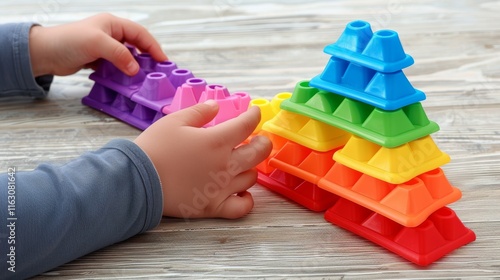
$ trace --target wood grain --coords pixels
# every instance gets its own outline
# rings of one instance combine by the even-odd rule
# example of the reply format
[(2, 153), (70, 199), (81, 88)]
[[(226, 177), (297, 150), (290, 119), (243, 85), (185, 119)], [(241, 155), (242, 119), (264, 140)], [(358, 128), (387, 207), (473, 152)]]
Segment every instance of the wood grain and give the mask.
[[(245, 218), (234, 221), (211, 219), (188, 221), (166, 218), (156, 229), (86, 256), (40, 276), (36, 279), (133, 279), (190, 278), (213, 279), (228, 278), (271, 279), (302, 278), (331, 279), (378, 279), (401, 278), (427, 279), (462, 278), (494, 278), (500, 276), (500, 140), (500, 26), (498, 22), (500, 2), (479, 0), (411, 1), (404, 0), (310, 1), (301, 0), (285, 1), (202, 0), (170, 1), (25, 0), (12, 3), (0, 2), (0, 21), (37, 20), (46, 25), (60, 24), (105, 11), (140, 22), (156, 36), (171, 59), (212, 83), (224, 84), (232, 91), (247, 91), (253, 96), (271, 97), (279, 92), (292, 90), (296, 82), (320, 74), (328, 59), (321, 49), (337, 38), (347, 22), (357, 18), (371, 22), (375, 30), (387, 28), (398, 32), (407, 53), (414, 57), (415, 64), (404, 71), (413, 85), (427, 94), (423, 104), (429, 117), (440, 125), (441, 130), (432, 136), (440, 148), (451, 156), (452, 161), (443, 167), (450, 181), (463, 191), (463, 198), (451, 205), (465, 224), (477, 233), (477, 241), (455, 251), (427, 268), (420, 268), (373, 244), (326, 222), (320, 214), (311, 212), (257, 185), (251, 189), (256, 203), (254, 210)], [(139, 131), (110, 117), (83, 106), (80, 101), (90, 90), (92, 83), (88, 78), (89, 71), (82, 71), (72, 76), (56, 78), (49, 98), (45, 100), (10, 98), (0, 100), (0, 171), (12, 166), (27, 170), (43, 162), (62, 163), (86, 151), (98, 148), (113, 138), (134, 139)]]

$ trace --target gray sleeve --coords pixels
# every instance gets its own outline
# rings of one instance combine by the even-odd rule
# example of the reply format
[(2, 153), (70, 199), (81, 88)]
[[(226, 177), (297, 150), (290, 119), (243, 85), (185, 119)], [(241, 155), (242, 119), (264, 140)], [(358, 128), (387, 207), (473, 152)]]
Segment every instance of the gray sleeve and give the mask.
[(6, 170), (0, 177), (0, 279), (22, 279), (39, 274), (94, 251), (151, 229), (157, 226), (161, 220), (163, 204), (161, 184), (155, 168), (145, 153), (133, 142), (125, 140), (113, 140), (98, 151), (87, 153), (61, 167), (43, 164), (34, 170), (25, 172)]
[(0, 25), (0, 56), (0, 96), (10, 96), (19, 95), (35, 97), (45, 97), (50, 87), (53, 77), (52, 75), (47, 75), (34, 78), (32, 71), (29, 48), (29, 32), (34, 23), (10, 23)]

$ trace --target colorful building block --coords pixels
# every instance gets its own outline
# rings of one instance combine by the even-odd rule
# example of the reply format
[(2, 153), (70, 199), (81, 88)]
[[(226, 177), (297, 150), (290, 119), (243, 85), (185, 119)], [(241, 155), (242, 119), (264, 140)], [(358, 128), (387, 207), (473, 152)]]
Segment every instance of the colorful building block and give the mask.
[(348, 24), (337, 42), (326, 47), (324, 51), (332, 56), (322, 74), (313, 78), (310, 83), (313, 87), (348, 97), (374, 106), (386, 110), (395, 110), (405, 106), (425, 99), (425, 94), (414, 88), (403, 73), (402, 69), (413, 64), (413, 58), (405, 53), (403, 49), (397, 33), (391, 30), (381, 30), (373, 33), (369, 23), (362, 21), (354, 21)]
[(450, 157), (439, 149), (430, 136), (424, 137), (394, 148), (386, 148), (373, 143), (353, 135), (342, 149), (335, 153), (333, 157), (335, 161), (347, 166), (358, 171), (387, 182), (397, 184), (406, 182), (419, 175), (442, 166), (450, 161)]
[(296, 114), (285, 110), (281, 110), (274, 118), (264, 124), (262, 129), (285, 138), (293, 141), (311, 149), (322, 152), (334, 149), (344, 145), (352, 134), (337, 128), (302, 115)]
[(320, 188), (314, 184), (277, 169), (275, 169), (268, 175), (261, 173), (258, 174), (258, 183), (275, 192), (305, 207), (310, 210), (317, 212), (320, 212), (324, 211), (332, 206), (338, 198), (337, 196)]
[(391, 111), (386, 111), (364, 103), (335, 94), (319, 90), (310, 86), (308, 81), (300, 81), (296, 86), (292, 96), (281, 104), (281, 108), (288, 111), (303, 115), (322, 122), (342, 129), (377, 144), (385, 147), (392, 148), (431, 134), (439, 130), (439, 126), (428, 119), (422, 106), (419, 102), (411, 104), (399, 109)]
[(238, 92), (231, 95), (226, 87), (221, 85), (207, 85), (203, 79), (189, 79), (185, 83), (178, 87), (174, 97), (170, 103), (165, 105), (162, 109), (163, 114), (169, 114), (189, 107), (199, 103), (202, 103), (209, 99), (214, 100), (219, 104), (219, 111), (215, 118), (204, 126), (212, 126), (238, 116), (247, 110), (250, 102), (250, 96), (244, 92)]
[(127, 76), (109, 62), (104, 61), (96, 71), (90, 75), (90, 79), (94, 80), (95, 83), (89, 95), (82, 99), (82, 103), (97, 110), (104, 112), (136, 127), (143, 130), (165, 114), (161, 113), (161, 108), (172, 101), (176, 89), (176, 85), (185, 82), (194, 75), (188, 70), (184, 69), (178, 69), (175, 63), (169, 61), (156, 63), (149, 54), (135, 54), (135, 56), (141, 67), (137, 75), (131, 76)]
[[(430, 135), (439, 130), (439, 126), (428, 119), (420, 102), (426, 95), (414, 88), (401, 70), (413, 64), (413, 59), (404, 52), (396, 32), (388, 30), (372, 32), (368, 23), (361, 21), (350, 22), (337, 42), (325, 48), (325, 52), (332, 56), (322, 74), (311, 79), (299, 82), (290, 98), (281, 100), (280, 110), (272, 114), (264, 113), (266, 117), (260, 133), (271, 138), (274, 146), (271, 155), (258, 166), (260, 184), (308, 208), (323, 211), (328, 204), (335, 204), (325, 212), (325, 219), (370, 240), (419, 265), (427, 265), (456, 249), (476, 239), (475, 234), (463, 224), (447, 205), (461, 198), (461, 191), (450, 184), (440, 167), (451, 159), (437, 147)], [(318, 187), (326, 191), (319, 192)]]
[(392, 184), (372, 177), (349, 168), (337, 162), (320, 181), (317, 183), (319, 187), (362, 206), (386, 217), (406, 227), (414, 227), (419, 225), (427, 219), (429, 215), (441, 208), (460, 199), (461, 195), (461, 191), (451, 185), (440, 168), (429, 171), (414, 178), (407, 182), (400, 184)]
[(324, 211), (334, 204), (337, 198), (337, 196), (320, 188), (315, 184), (283, 171), (275, 167), (270, 165), (270, 160), (274, 158), (278, 153), (282, 151), (286, 144), (290, 145), (290, 141), (280, 136), (265, 131), (261, 131), (257, 134), (268, 137), (273, 144), (273, 149), (267, 159), (257, 165), (258, 175), (258, 183), (267, 188), (313, 211), (319, 212)]
[(287, 141), (276, 154), (269, 159), (269, 165), (278, 169), (312, 183), (317, 184), (322, 177), (330, 170), (334, 163), (333, 155), (339, 148), (326, 152), (319, 152), (300, 145), (291, 141)]
[(90, 77), (95, 83), (89, 95), (82, 99), (82, 103), (97, 110), (104, 112), (142, 130), (148, 127), (157, 120), (165, 115), (211, 99), (216, 100), (219, 105), (219, 113), (207, 126), (211, 126), (235, 117), (247, 110), (250, 100), (249, 94), (242, 92), (238, 92), (231, 95), (226, 87), (219, 85), (207, 85), (204, 79), (196, 78), (188, 69), (178, 69), (176, 63), (169, 61), (157, 62), (147, 53), (138, 54), (134, 48), (129, 46), (129, 49), (134, 56), (140, 66), (139, 72), (131, 77), (126, 75), (109, 62), (105, 60)]
[(428, 265), (444, 256), (452, 251), (473, 241), (476, 239), (474, 232), (464, 226), (454, 211), (446, 207), (440, 209), (433, 213), (429, 218), (419, 225), (415, 227), (405, 227), (385, 217), (346, 199), (339, 198), (333, 207), (325, 212), (325, 219), (330, 222), (350, 231), (375, 243), (418, 265), (424, 266)]
[(254, 134), (260, 132), (264, 123), (270, 120), (276, 116), (279, 112), (281, 103), (285, 100), (291, 97), (292, 93), (288, 92), (283, 92), (275, 95), (270, 101), (264, 98), (258, 98), (250, 100), (250, 106), (256, 106), (260, 107), (261, 113), (261, 119), (258, 125), (254, 131)]
[(336, 42), (325, 47), (324, 52), (334, 57), (349, 61), (373, 70), (386, 73), (399, 71), (411, 65), (415, 62), (412, 57), (405, 53), (397, 32), (390, 30), (380, 30), (374, 33), (373, 32), (369, 23), (361, 20), (357, 20), (348, 23), (345, 29)]

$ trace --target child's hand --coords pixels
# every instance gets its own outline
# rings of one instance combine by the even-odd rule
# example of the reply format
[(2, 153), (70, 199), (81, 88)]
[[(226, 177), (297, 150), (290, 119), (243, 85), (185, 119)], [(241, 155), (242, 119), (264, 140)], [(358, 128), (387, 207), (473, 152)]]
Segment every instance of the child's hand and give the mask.
[(241, 217), (248, 213), (253, 207), (253, 199), (250, 193), (245, 191), (255, 183), (257, 174), (254, 168), (258, 163), (267, 158), (272, 148), (271, 142), (266, 137), (255, 137), (249, 144), (236, 147), (250, 135), (259, 122), (260, 116), (258, 107), (252, 107), (240, 116), (210, 128), (202, 128), (202, 126), (212, 120), (219, 110), (215, 102), (210, 101), (203, 104), (199, 104), (167, 116), (157, 121), (141, 134), (135, 141), (137, 145), (143, 149), (152, 161), (159, 175), (162, 184), (164, 200), (163, 215), (184, 218), (217, 217), (234, 219)]
[(129, 43), (137, 47), (141, 51), (150, 53), (155, 60), (160, 61), (167, 60), (167, 56), (163, 53), (159, 44), (145, 28), (138, 24), (126, 19), (116, 17), (110, 14), (101, 14), (76, 22), (54, 27), (47, 27), (35, 26), (30, 29), (30, 53), (33, 73), (35, 77), (47, 74), (60, 75), (70, 75), (83, 68), (94, 67), (98, 59), (102, 58), (108, 60), (125, 73), (132, 76), (138, 72), (139, 66), (129, 51), (123, 43)]

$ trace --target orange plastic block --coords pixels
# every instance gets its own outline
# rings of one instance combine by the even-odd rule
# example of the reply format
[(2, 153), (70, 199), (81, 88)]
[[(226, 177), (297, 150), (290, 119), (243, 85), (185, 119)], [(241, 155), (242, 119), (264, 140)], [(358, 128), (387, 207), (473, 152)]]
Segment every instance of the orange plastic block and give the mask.
[(273, 133), (295, 142), (301, 145), (317, 151), (326, 152), (344, 145), (351, 135), (347, 132), (340, 129), (302, 115), (283, 110), (281, 110), (274, 118), (263, 125), (263, 130)]
[(269, 161), (269, 165), (305, 180), (314, 184), (317, 184), (320, 179), (331, 169), (334, 163), (333, 154), (339, 149), (335, 149), (327, 152), (319, 152), (300, 145), (289, 140)]
[(382, 215), (406, 227), (413, 227), (417, 226), (423, 222), (435, 211), (461, 198), (461, 191), (450, 184), (443, 171), (439, 168), (425, 173), (402, 184), (391, 184), (354, 170), (340, 164), (336, 163), (330, 171), (319, 181), (318, 186)]
[(265, 136), (269, 138), (273, 145), (273, 148), (270, 154), (267, 159), (263, 161), (256, 166), (257, 171), (260, 173), (267, 175), (269, 174), (276, 169), (276, 168), (269, 165), (269, 160), (280, 151), (283, 146), (289, 141), (286, 139), (274, 134), (265, 131), (261, 131), (257, 134), (260, 135)]
[(393, 148), (386, 148), (373, 143), (356, 136), (352, 136), (347, 143), (344, 148), (334, 154), (334, 160), (353, 169), (390, 183), (397, 184), (406, 182), (419, 175), (442, 166), (450, 161), (450, 157), (439, 149), (430, 136), (423, 137), (400, 146)]
[(324, 211), (332, 206), (339, 197), (322, 189), (316, 185), (306, 181), (277, 169), (276, 169), (268, 175), (258, 172), (258, 183), (271, 190), (313, 211), (319, 212)]
[(474, 232), (464, 226), (453, 210), (446, 207), (440, 209), (435, 212), (426, 220), (417, 227), (405, 227), (383, 216), (343, 198), (339, 198), (333, 207), (329, 209), (325, 212), (325, 219), (330, 222), (348, 230), (377, 244), (410, 261), (421, 266), (425, 266), (430, 264), (456, 249), (469, 243), (476, 239)]

